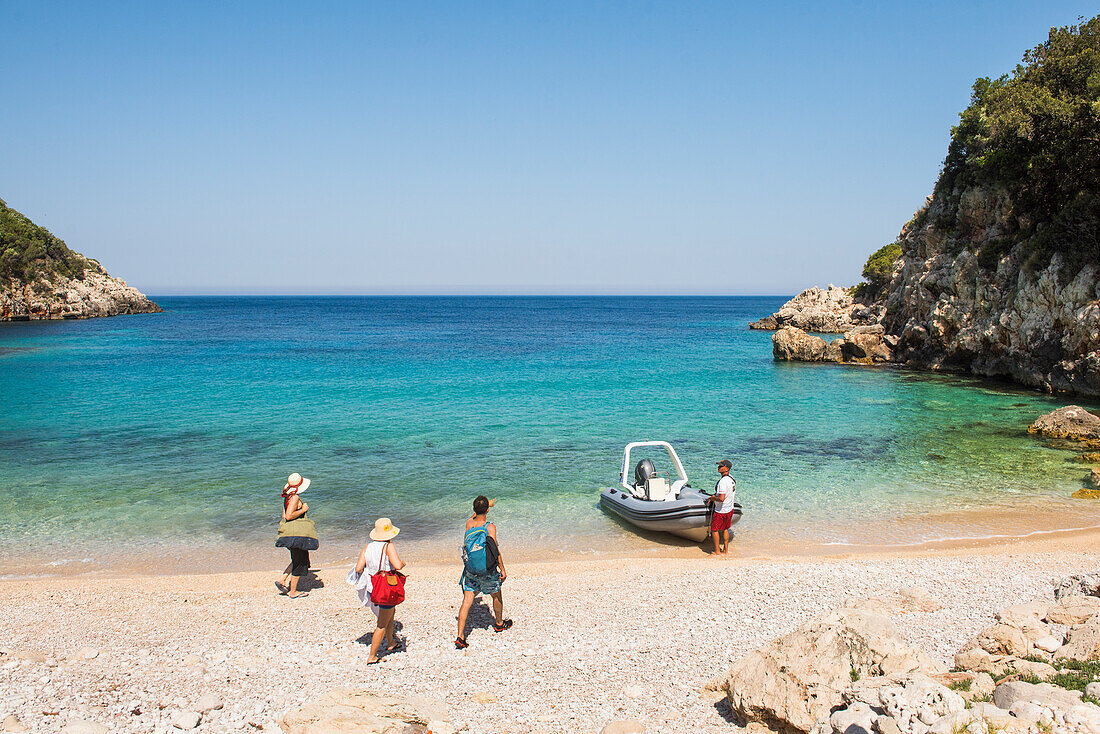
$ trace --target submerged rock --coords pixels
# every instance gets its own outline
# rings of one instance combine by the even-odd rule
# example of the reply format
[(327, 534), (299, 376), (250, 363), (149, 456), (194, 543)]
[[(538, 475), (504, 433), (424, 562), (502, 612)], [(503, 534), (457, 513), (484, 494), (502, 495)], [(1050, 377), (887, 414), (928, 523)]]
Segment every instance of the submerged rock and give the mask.
[(1042, 416), (1035, 420), (1028, 428), (1028, 432), (1050, 438), (1068, 439), (1081, 441), (1100, 440), (1100, 418), (1077, 405), (1070, 405), (1058, 409)]

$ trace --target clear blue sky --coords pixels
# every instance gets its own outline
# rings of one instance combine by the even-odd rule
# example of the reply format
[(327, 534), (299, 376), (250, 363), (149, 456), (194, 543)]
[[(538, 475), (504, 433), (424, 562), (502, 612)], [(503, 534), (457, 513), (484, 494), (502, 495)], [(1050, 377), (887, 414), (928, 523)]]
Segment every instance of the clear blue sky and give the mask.
[(810, 285), (854, 283), (868, 253), (891, 240), (932, 189), (954, 124), (976, 77), (1006, 73), (1055, 26), (1100, 12), (1096, 2), (616, 2), (577, 2), (61, 3), (0, 0), (0, 75), (0, 198), (148, 293), (790, 293)]

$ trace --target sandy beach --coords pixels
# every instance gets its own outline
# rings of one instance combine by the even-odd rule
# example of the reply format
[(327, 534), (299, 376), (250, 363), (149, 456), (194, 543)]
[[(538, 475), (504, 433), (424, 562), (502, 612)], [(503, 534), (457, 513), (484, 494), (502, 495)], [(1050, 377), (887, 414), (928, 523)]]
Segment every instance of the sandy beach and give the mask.
[[(660, 732), (735, 731), (721, 694), (707, 688), (736, 659), (826, 610), (868, 602), (891, 614), (907, 640), (947, 664), (954, 652), (1007, 605), (1050, 594), (1054, 578), (1096, 569), (1098, 532), (1079, 532), (966, 547), (852, 555), (738, 558), (670, 557), (510, 563), (505, 589), (506, 611), (516, 627), (500, 635), (492, 632), (487, 607), (475, 604), (467, 651), (454, 650), (459, 564), (411, 564), (407, 599), (396, 614), (407, 649), (387, 656), (377, 666), (364, 666), (373, 619), (344, 581), (347, 563), (318, 568), (319, 586), (306, 598), (293, 601), (275, 594), (273, 571), (190, 575), (39, 578), (0, 582), (6, 617), (0, 636), (0, 718), (13, 714), (31, 731), (59, 731), (74, 720), (97, 722), (116, 732), (168, 731), (178, 711), (198, 711), (215, 698), (223, 707), (204, 712), (197, 731), (273, 730), (284, 714), (333, 687), (348, 686), (400, 695), (426, 695), (445, 701), (454, 724), (467, 732), (594, 731), (614, 720), (635, 719)], [(909, 604), (900, 592), (917, 586), (939, 607)]]

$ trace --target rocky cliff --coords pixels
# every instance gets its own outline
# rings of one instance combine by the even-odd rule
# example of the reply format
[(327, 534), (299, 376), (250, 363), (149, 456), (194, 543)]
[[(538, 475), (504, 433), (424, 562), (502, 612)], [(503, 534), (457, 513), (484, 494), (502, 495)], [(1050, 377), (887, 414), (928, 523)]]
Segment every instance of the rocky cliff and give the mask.
[(128, 314), (162, 312), (161, 308), (136, 289), (109, 275), (98, 262), (72, 251), (59, 239), (0, 200), (0, 321), (87, 318)]
[[(1047, 391), (1100, 396), (1100, 23), (1100, 15), (1078, 26), (1051, 29), (1048, 41), (1024, 54), (1023, 62), (1009, 76), (976, 80), (971, 104), (961, 114), (933, 193), (896, 239), (872, 255), (863, 272), (868, 281), (859, 287), (860, 296), (891, 339), (892, 360), (915, 368), (964, 372), (1008, 378)], [(820, 358), (821, 345), (789, 332), (775, 336), (776, 359)], [(849, 331), (853, 304), (836, 299), (816, 299), (835, 315), (815, 314), (814, 324), (841, 322)], [(796, 306), (797, 298), (757, 326), (818, 328), (780, 319)]]
[[(980, 375), (1009, 377), (1026, 385), (1053, 391), (1100, 395), (1100, 283), (1095, 263), (1073, 269), (1066, 267), (1064, 254), (1055, 253), (1046, 265), (1036, 268), (1032, 263), (1033, 243), (1026, 238), (1000, 257), (992, 267), (979, 261), (979, 253), (1016, 227), (1013, 201), (1006, 191), (987, 187), (970, 187), (951, 195), (933, 195), (926, 209), (901, 231), (902, 254), (881, 300), (886, 307), (882, 322), (888, 333), (898, 336), (897, 360), (908, 365), (925, 369), (965, 371)], [(935, 222), (955, 217), (967, 234), (944, 232)]]

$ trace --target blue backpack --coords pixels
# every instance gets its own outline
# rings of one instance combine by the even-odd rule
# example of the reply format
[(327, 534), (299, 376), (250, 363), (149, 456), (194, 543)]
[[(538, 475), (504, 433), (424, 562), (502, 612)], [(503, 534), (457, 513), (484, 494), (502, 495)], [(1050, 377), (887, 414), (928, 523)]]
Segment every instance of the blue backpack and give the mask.
[(494, 541), (488, 534), (485, 525), (471, 528), (465, 534), (462, 556), (465, 570), (469, 574), (484, 576), (497, 567), (499, 552)]

